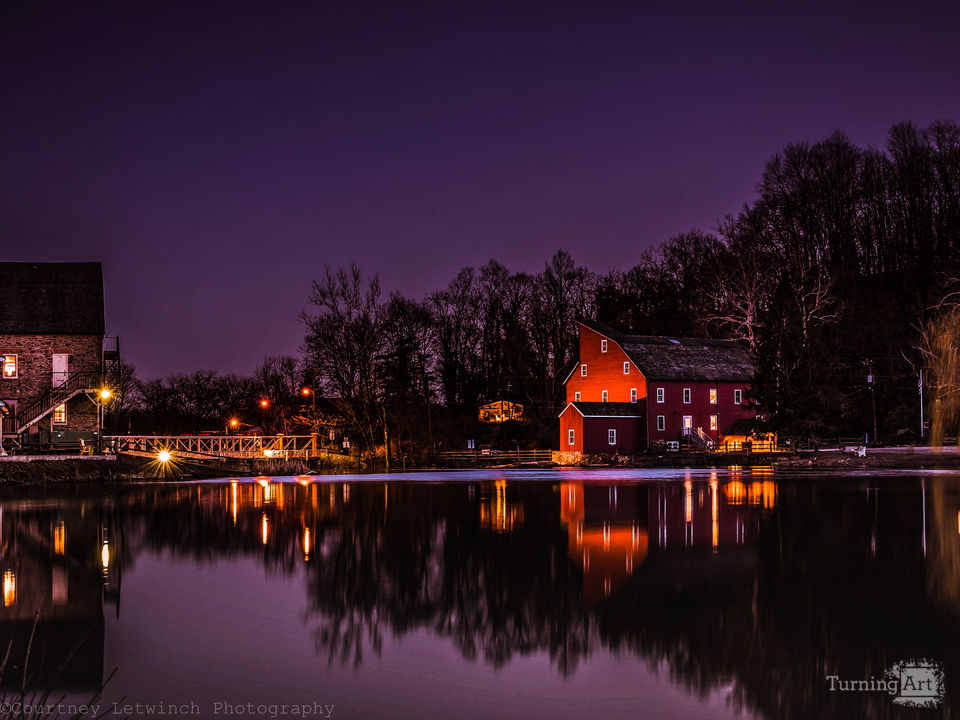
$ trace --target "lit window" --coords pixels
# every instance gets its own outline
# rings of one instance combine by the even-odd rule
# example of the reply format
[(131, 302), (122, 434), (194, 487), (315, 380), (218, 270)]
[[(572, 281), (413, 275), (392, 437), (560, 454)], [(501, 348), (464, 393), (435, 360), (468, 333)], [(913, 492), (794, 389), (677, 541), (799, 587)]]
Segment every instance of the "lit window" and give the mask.
[(683, 404), (691, 404), (691, 389), (687, 388), (683, 388)]
[(665, 388), (657, 388), (656, 392), (657, 402), (660, 403), (664, 403), (665, 399)]
[(574, 445), (575, 443), (575, 429), (569, 429), (568, 432), (568, 444), (570, 445)]
[(601, 396), (601, 401), (603, 402), (607, 402), (608, 400), (608, 392), (607, 390), (603, 390)]
[(657, 415), (657, 431), (665, 431), (665, 415)]
[(608, 445), (616, 445), (616, 429), (608, 429)]
[(581, 368), (581, 376), (586, 377), (587, 375), (587, 365), (582, 363)]
[(630, 399), (631, 403), (633, 403), (637, 402), (637, 389), (632, 387), (630, 395)]
[(66, 404), (61, 404), (54, 409), (53, 414), (53, 423), (58, 424), (64, 424), (67, 422), (66, 417)]
[(718, 420), (717, 415), (711, 415), (710, 418), (710, 429), (713, 430), (717, 430), (717, 424)]
[(18, 368), (17, 355), (13, 354), (3, 355), (3, 378), (14, 379), (18, 377)]
[(709, 404), (717, 404), (717, 389), (709, 389)]
[(606, 354), (607, 350), (607, 341), (608, 340), (605, 339), (601, 340), (601, 352)]
[(736, 389), (734, 392), (734, 400), (735, 404), (740, 405), (742, 402), (742, 390)]
[(629, 374), (630, 370), (630, 363), (628, 362), (624, 362), (623, 366), (623, 370), (624, 374)]
[(682, 423), (682, 427), (686, 430), (692, 429), (692, 416), (683, 416)]
[(575, 392), (574, 399), (575, 402), (579, 402), (581, 399), (581, 393), (579, 392)]

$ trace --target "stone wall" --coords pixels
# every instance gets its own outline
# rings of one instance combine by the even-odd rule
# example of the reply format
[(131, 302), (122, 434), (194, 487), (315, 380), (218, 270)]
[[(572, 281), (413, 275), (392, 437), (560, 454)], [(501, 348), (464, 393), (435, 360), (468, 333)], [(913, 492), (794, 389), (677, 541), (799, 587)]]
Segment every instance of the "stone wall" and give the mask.
[[(0, 334), (0, 355), (17, 354), (18, 378), (11, 379), (0, 377), (0, 398), (15, 406), (23, 406), (52, 387), (53, 354), (69, 354), (68, 372), (101, 372), (102, 337), (98, 335), (52, 335)], [(78, 396), (67, 405), (67, 423), (54, 425), (52, 414), (39, 421), (38, 425), (46, 429), (81, 431), (93, 431), (97, 429), (97, 406), (85, 396)]]

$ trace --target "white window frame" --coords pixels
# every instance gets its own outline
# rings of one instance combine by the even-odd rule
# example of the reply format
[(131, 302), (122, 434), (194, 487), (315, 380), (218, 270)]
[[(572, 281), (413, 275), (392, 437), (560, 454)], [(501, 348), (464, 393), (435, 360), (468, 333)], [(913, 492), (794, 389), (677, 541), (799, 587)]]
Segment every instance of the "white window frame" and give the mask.
[(608, 402), (608, 391), (604, 389), (601, 393), (601, 402), (605, 402), (604, 403)]
[(586, 377), (587, 375), (587, 364), (583, 363), (580, 368), (582, 377)]
[[(52, 423), (57, 425), (68, 424), (67, 416), (66, 403), (62, 403), (62, 404), (54, 408), (52, 412)], [(57, 413), (62, 407), (62, 420), (57, 420)]]
[[(0, 375), (4, 379), (14, 380), (19, 378), (19, 356), (15, 353), (3, 353), (0, 357), (3, 360), (0, 363)], [(13, 358), (14, 374), (8, 376), (5, 371), (8, 356)]]
[(734, 404), (738, 405), (742, 405), (742, 389), (734, 389)]
[(626, 375), (630, 374), (630, 362), (626, 360), (623, 364), (623, 371), (624, 375)]
[(638, 398), (638, 393), (637, 388), (631, 388), (630, 395), (630, 402), (632, 403), (636, 403)]
[(575, 429), (571, 427), (568, 431), (568, 445), (575, 445)]
[(574, 402), (579, 402), (581, 399), (581, 392), (577, 391), (576, 391), (574, 395)]
[(661, 403), (661, 404), (665, 402), (665, 388), (661, 387), (656, 389), (657, 403)]
[(606, 353), (608, 348), (607, 341), (606, 339), (602, 339), (601, 342), (601, 353)]
[(718, 391), (714, 387), (709, 390), (709, 404), (716, 405), (717, 401)]
[(616, 429), (610, 428), (608, 431), (608, 444), (612, 446), (616, 446)]
[(691, 404), (691, 397), (692, 393), (690, 388), (683, 388), (683, 404)]
[(665, 415), (657, 415), (657, 431), (665, 431)]
[(716, 431), (718, 428), (718, 415), (709, 415), (709, 424), (710, 430)]

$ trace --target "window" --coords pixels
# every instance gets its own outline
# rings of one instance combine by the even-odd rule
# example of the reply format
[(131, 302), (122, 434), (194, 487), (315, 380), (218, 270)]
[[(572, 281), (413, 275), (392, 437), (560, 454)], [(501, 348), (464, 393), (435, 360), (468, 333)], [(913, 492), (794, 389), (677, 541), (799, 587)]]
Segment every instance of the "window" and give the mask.
[(665, 431), (665, 415), (657, 415), (657, 431)]
[(67, 422), (66, 417), (66, 404), (61, 404), (54, 409), (53, 414), (53, 424), (64, 424)]
[(586, 364), (582, 364), (580, 369), (581, 371), (581, 376), (586, 378), (587, 374), (587, 366)]
[(683, 388), (683, 404), (691, 404), (691, 388)]
[(616, 445), (616, 429), (608, 429), (608, 445)]
[(709, 389), (709, 404), (717, 404), (717, 389)]
[(579, 402), (581, 399), (581, 392), (575, 392), (574, 396), (574, 400), (575, 402)]
[(3, 367), (2, 369), (3, 377), (7, 379), (16, 379), (18, 376), (18, 368), (17, 355), (13, 354), (5, 354), (3, 357)]
[(607, 390), (603, 390), (601, 394), (601, 402), (607, 402), (608, 400), (608, 392)]
[(574, 445), (575, 443), (575, 429), (569, 429), (568, 432), (568, 444), (570, 445)]
[(608, 340), (605, 339), (601, 340), (601, 352), (606, 354), (607, 350), (607, 341)]
[(716, 415), (711, 415), (710, 418), (710, 429), (715, 431), (716, 429), (717, 431), (718, 421), (718, 416)]
[(734, 400), (735, 404), (740, 405), (742, 402), (742, 390), (738, 389), (734, 389)]
[(630, 373), (630, 364), (628, 361), (623, 363), (623, 371), (625, 375)]
[(637, 390), (636, 388), (632, 388), (630, 392), (630, 402), (632, 403), (636, 403), (637, 401)]
[(664, 403), (665, 399), (665, 388), (657, 388), (656, 393), (657, 403)]
[(682, 423), (682, 427), (686, 430), (692, 429), (692, 416), (683, 416)]

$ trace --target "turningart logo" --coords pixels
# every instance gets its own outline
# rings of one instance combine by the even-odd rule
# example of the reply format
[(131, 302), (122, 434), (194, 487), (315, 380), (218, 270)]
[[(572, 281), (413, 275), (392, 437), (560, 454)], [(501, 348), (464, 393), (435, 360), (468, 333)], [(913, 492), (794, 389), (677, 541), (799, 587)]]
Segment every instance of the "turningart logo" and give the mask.
[(882, 678), (871, 677), (867, 680), (854, 680), (842, 679), (836, 675), (827, 675), (828, 689), (832, 692), (882, 692), (890, 695), (894, 704), (908, 707), (929, 708), (936, 708), (942, 703), (944, 695), (944, 680), (942, 663), (931, 659), (922, 658), (899, 661), (886, 671)]

